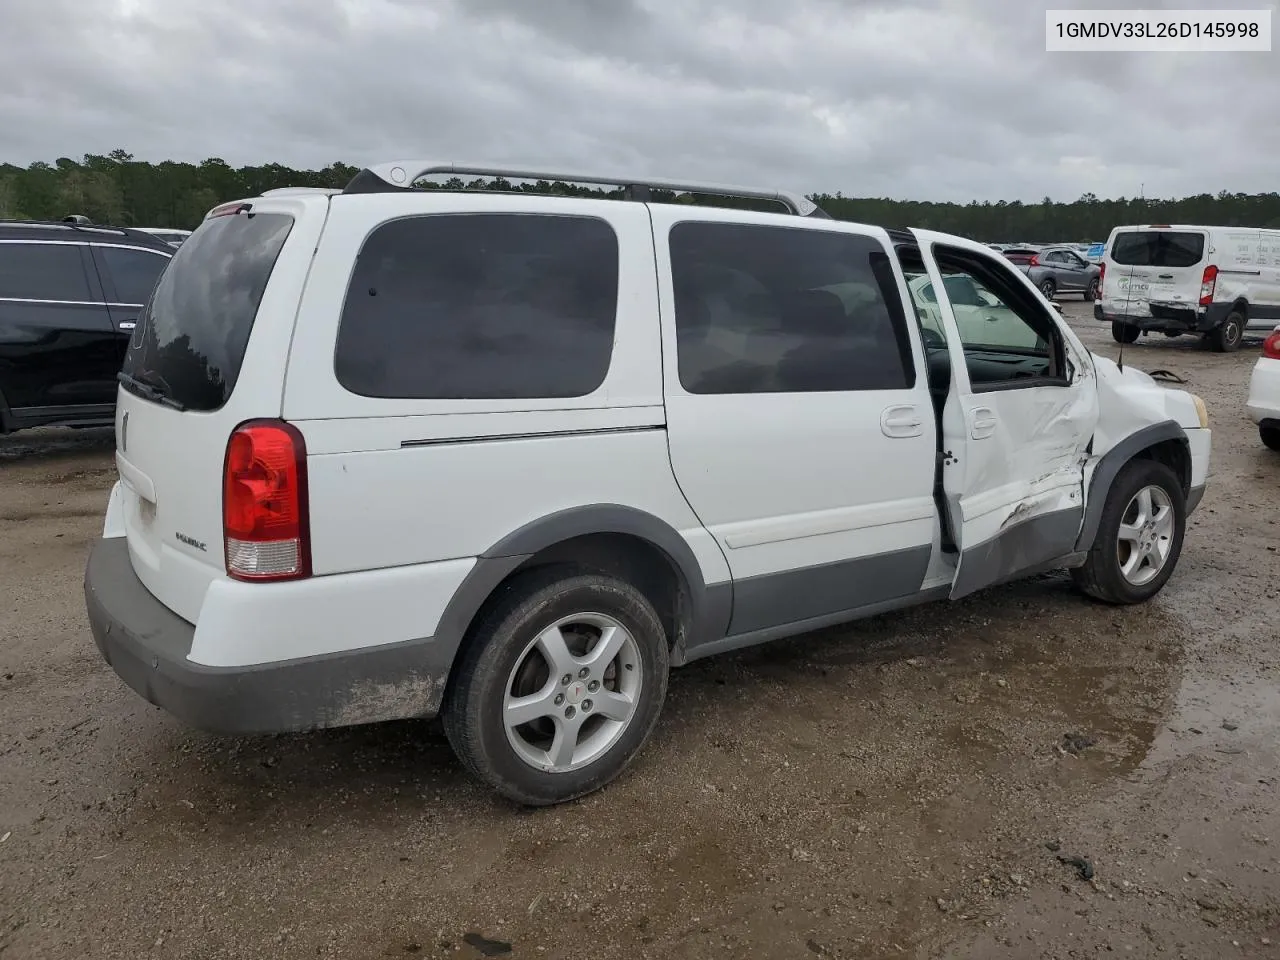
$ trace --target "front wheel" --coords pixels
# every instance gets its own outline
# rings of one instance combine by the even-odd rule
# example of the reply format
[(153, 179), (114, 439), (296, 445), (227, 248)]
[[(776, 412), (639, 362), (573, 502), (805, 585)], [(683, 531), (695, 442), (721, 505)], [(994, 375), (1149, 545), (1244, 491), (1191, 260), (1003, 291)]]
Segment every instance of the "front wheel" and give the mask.
[(1260, 425), (1259, 428), (1260, 439), (1265, 446), (1274, 451), (1280, 451), (1280, 427), (1265, 425)]
[(1210, 344), (1215, 352), (1232, 352), (1238, 349), (1243, 339), (1246, 321), (1244, 315), (1237, 310), (1233, 310), (1210, 334)]
[(1129, 324), (1118, 321), (1112, 321), (1112, 331), (1113, 339), (1120, 343), (1127, 344), (1134, 343), (1138, 338), (1140, 334), (1140, 328)]
[(1179, 558), (1185, 529), (1186, 513), (1185, 497), (1180, 481), (1168, 466), (1153, 460), (1140, 459), (1129, 462), (1119, 473), (1108, 492), (1095, 540), (1083, 565), (1071, 571), (1079, 589), (1096, 599), (1115, 604), (1134, 604), (1146, 601), (1159, 592), (1171, 576)]
[(669, 656), (666, 634), (658, 615), (645, 595), (623, 580), (569, 569), (533, 572), (513, 582), (477, 625), (445, 699), (443, 714), (445, 732), (456, 754), (471, 773), (513, 802), (536, 807), (568, 801), (600, 788), (620, 774), (646, 742), (661, 711), (667, 687)]

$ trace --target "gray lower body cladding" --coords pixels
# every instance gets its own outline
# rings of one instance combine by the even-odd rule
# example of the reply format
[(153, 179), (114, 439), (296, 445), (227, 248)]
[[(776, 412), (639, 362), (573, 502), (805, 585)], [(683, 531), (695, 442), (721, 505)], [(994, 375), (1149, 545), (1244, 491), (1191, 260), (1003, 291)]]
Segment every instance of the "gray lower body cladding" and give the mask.
[(99, 539), (93, 546), (86, 569), (84, 586), (91, 631), (102, 656), (127, 685), (149, 702), (197, 728), (219, 733), (240, 734), (300, 731), (411, 717), (431, 717), (438, 712), (456, 647), (427, 639), (309, 658), (241, 667), (209, 667), (188, 660), (195, 629), (152, 596), (134, 573), (125, 538)]

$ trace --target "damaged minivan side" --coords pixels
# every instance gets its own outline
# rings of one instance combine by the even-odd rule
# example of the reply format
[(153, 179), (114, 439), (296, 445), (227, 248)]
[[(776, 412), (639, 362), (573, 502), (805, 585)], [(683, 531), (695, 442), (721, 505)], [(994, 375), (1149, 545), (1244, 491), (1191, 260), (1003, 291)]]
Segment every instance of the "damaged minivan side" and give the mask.
[[(118, 399), (116, 484), (84, 577), (90, 624), (101, 654), (134, 691), (191, 724), (226, 733), (294, 731), (438, 714), (463, 765), (503, 795), (522, 804), (552, 804), (591, 792), (616, 777), (645, 744), (664, 704), (669, 668), (720, 652), (980, 589), (1047, 569), (1068, 568), (1084, 593), (1111, 603), (1140, 603), (1160, 591), (1176, 568), (1187, 518), (1204, 494), (1211, 438), (1202, 401), (1090, 353), (1026, 276), (989, 249), (955, 236), (834, 221), (798, 193), (412, 160), (363, 170), (344, 191), (280, 191), (218, 207), (176, 252), (135, 332)], [(622, 186), (621, 199), (412, 188), (422, 177), (461, 174)], [(778, 213), (710, 205), (723, 196), (775, 205)], [(701, 205), (658, 202), (658, 192), (699, 196)]]

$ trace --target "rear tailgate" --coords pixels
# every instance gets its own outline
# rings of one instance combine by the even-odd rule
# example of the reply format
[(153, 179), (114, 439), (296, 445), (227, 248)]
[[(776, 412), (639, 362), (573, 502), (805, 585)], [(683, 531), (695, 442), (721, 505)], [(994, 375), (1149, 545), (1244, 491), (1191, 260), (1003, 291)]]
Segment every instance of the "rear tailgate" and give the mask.
[(1198, 305), (1208, 242), (1204, 231), (1161, 228), (1142, 228), (1116, 232), (1106, 257), (1106, 269), (1102, 297), (1104, 309), (1123, 315), (1146, 316), (1151, 315), (1151, 305), (1155, 304), (1194, 310)]
[(280, 416), (285, 369), (299, 300), (329, 206), (326, 197), (290, 197), (247, 200), (233, 213), (209, 217), (177, 250), (140, 318), (124, 364), (116, 416), (116, 436), (122, 517), (134, 571), (153, 595), (185, 620), (195, 623), (210, 582), (226, 575), (222, 531), (222, 474), (227, 441), (234, 428), (247, 419)]

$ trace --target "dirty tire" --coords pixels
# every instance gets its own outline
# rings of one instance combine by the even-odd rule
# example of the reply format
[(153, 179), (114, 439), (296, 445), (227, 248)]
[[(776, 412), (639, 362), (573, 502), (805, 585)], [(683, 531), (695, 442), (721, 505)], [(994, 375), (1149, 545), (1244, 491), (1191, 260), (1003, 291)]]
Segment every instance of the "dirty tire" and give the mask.
[[(669, 664), (667, 636), (657, 613), (645, 595), (625, 581), (567, 566), (532, 571), (508, 583), (473, 628), (442, 708), (443, 727), (455, 753), (470, 772), (512, 802), (529, 806), (544, 806), (568, 801), (599, 789), (619, 775), (646, 743), (661, 711), (667, 687)], [(529, 644), (556, 621), (589, 611), (613, 618), (629, 632), (639, 655), (640, 686), (633, 713), (618, 738), (601, 755), (579, 768), (556, 773), (538, 770), (518, 754), (509, 739), (503, 716), (511, 676), (528, 652)]]
[[(1142, 603), (1157, 594), (1169, 579), (1177, 565), (1185, 533), (1186, 503), (1181, 483), (1169, 467), (1154, 460), (1136, 459), (1125, 465), (1115, 479), (1108, 494), (1094, 542), (1083, 565), (1070, 571), (1074, 582), (1088, 596), (1104, 602), (1120, 605)], [(1125, 512), (1135, 495), (1147, 486), (1159, 486), (1168, 496), (1174, 512), (1174, 531), (1169, 554), (1158, 574), (1151, 580), (1139, 586), (1130, 583), (1121, 572), (1118, 551), (1119, 528)]]
[(1280, 452), (1280, 427), (1265, 425), (1260, 425), (1259, 428), (1260, 439), (1265, 446), (1271, 450)]
[(1087, 302), (1095, 301), (1098, 297), (1100, 284), (1098, 280), (1094, 279), (1089, 284), (1084, 294), (1084, 300)]
[(1243, 339), (1246, 322), (1244, 314), (1238, 310), (1233, 310), (1209, 335), (1209, 341), (1213, 350), (1217, 352), (1233, 352), (1239, 348)]
[(1056, 285), (1053, 280), (1047, 279), (1039, 285), (1040, 291), (1045, 298), (1049, 300), (1053, 299), (1056, 292)]
[(1134, 343), (1139, 337), (1141, 332), (1139, 327), (1129, 324), (1117, 321), (1112, 321), (1112, 332), (1113, 338), (1116, 342), (1128, 344)]

